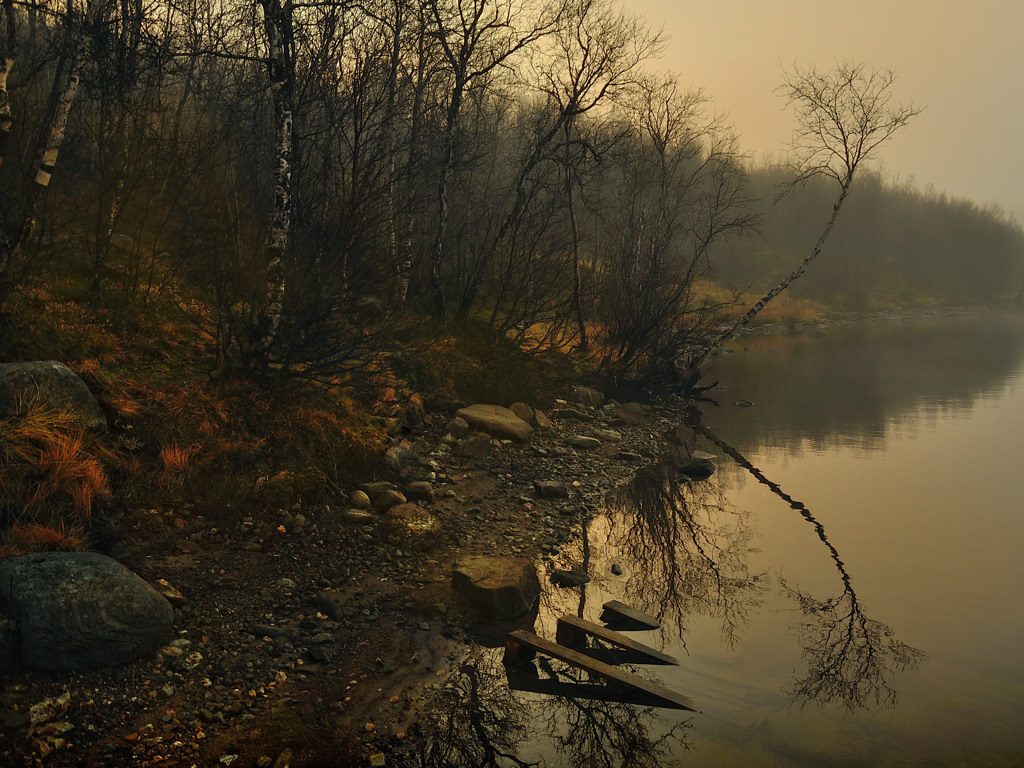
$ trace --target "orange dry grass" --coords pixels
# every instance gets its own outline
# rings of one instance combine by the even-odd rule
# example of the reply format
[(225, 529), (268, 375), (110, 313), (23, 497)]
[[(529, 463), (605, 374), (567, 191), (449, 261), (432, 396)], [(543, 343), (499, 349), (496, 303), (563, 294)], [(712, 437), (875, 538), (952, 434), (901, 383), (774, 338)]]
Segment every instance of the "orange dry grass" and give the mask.
[(15, 525), (0, 538), (0, 558), (46, 551), (82, 551), (88, 548), (87, 537), (80, 526), (68, 526), (62, 523), (52, 526), (31, 523)]
[(160, 455), (164, 473), (183, 473), (188, 470), (192, 459), (200, 450), (200, 446), (194, 444), (186, 447), (179, 446), (176, 442), (161, 448)]
[(23, 406), (15, 415), (0, 422), (0, 464), (4, 469), (0, 476), (0, 510), (16, 524), (29, 520), (81, 521), (90, 517), (95, 499), (109, 493), (107, 477), (102, 461), (112, 456), (98, 441), (85, 434), (74, 420), (66, 414), (54, 412), (35, 402)]

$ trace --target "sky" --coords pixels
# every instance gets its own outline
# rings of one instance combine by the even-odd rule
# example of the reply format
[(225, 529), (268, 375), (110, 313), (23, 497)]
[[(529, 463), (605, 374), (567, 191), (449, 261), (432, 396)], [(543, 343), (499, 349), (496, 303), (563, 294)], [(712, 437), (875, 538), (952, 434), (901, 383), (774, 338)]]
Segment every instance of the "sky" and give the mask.
[(703, 88), (739, 132), (744, 150), (756, 156), (783, 157), (794, 126), (783, 99), (774, 93), (786, 66), (815, 64), (826, 69), (839, 59), (893, 69), (897, 78), (893, 89), (899, 101), (925, 110), (879, 151), (880, 166), (886, 175), (982, 203), (996, 203), (1024, 224), (1024, 0), (689, 0), (621, 0), (630, 12), (645, 17), (650, 26), (662, 29), (670, 37), (659, 65), (676, 72), (685, 85)]

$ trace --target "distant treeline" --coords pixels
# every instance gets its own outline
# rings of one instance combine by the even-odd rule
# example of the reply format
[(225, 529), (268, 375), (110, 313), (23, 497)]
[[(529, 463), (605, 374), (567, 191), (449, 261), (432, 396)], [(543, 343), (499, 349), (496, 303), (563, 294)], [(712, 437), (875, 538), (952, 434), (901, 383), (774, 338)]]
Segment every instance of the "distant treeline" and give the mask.
[[(814, 299), (845, 308), (923, 304), (968, 304), (1017, 299), (1024, 288), (1024, 232), (1018, 222), (995, 206), (981, 207), (972, 201), (922, 189), (910, 182), (890, 182), (876, 172), (865, 171), (858, 177), (821, 258), (789, 290), (796, 296)], [(761, 218), (759, 230), (715, 247), (714, 262), (717, 278), (734, 286), (764, 289), (804, 257), (813, 243), (835, 199), (834, 185), (816, 177), (772, 204), (790, 180), (785, 168), (761, 164), (750, 171), (751, 190)]]

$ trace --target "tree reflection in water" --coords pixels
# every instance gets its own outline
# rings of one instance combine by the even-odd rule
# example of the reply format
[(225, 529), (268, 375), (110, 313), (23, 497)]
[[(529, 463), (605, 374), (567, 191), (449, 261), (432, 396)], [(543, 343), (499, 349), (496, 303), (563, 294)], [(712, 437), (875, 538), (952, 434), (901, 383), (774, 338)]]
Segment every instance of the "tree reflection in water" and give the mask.
[(641, 468), (628, 485), (609, 494), (609, 542), (632, 560), (636, 572), (626, 585), (626, 601), (678, 629), (679, 640), (685, 645), (683, 634), (686, 618), (694, 614), (721, 618), (723, 639), (733, 645), (740, 629), (745, 626), (750, 608), (758, 605), (766, 575), (750, 572), (749, 561), (751, 535), (745, 514), (728, 507), (718, 484), (709, 482), (692, 482), (680, 471), (685, 465), (686, 453), (672, 452), (654, 464)]
[[(689, 750), (684, 738), (691, 721), (665, 725), (661, 736), (651, 736), (651, 725), (657, 721), (651, 708), (615, 700), (615, 694), (606, 687), (591, 685), (586, 673), (540, 657), (537, 666), (548, 677), (537, 684), (548, 683), (561, 692), (538, 699), (514, 693), (498, 652), (476, 646), (445, 686), (438, 689), (424, 707), (424, 716), (410, 750), (403, 755), (393, 755), (398, 765), (419, 768), (502, 768), (546, 765), (543, 761), (529, 762), (518, 756), (523, 745), (547, 735), (559, 755), (554, 765), (581, 768), (653, 767), (668, 765), (671, 758)], [(518, 673), (509, 670), (509, 679)], [(536, 676), (537, 667), (529, 667)]]
[(890, 683), (895, 674), (917, 666), (924, 657), (923, 652), (898, 640), (890, 627), (865, 615), (853, 587), (851, 578), (836, 548), (828, 539), (824, 527), (803, 503), (788, 495), (734, 448), (716, 436), (702, 424), (694, 423), (694, 430), (713, 443), (810, 523), (827, 549), (839, 573), (843, 587), (838, 596), (820, 600), (782, 580), (782, 587), (797, 603), (806, 620), (798, 626), (799, 640), (807, 672), (792, 681), (786, 690), (801, 705), (814, 701), (822, 704), (836, 702), (852, 709), (870, 705), (896, 706), (898, 695)]
[[(651, 726), (657, 721), (653, 708), (614, 701), (588, 700), (571, 696), (554, 696), (548, 703), (549, 733), (555, 734), (554, 743), (559, 755), (559, 764), (572, 768), (642, 768), (664, 766), (690, 749), (684, 737), (693, 722), (691, 718), (669, 725), (666, 720), (664, 733), (654, 737)], [(552, 678), (583, 684), (588, 677), (585, 672), (550, 662), (542, 658), (537, 663)]]
[(522, 744), (533, 735), (530, 726), (533, 720), (529, 701), (517, 695), (510, 689), (500, 657), (492, 651), (477, 646), (443, 687), (437, 689), (424, 709), (425, 720), (418, 725), (422, 733), (416, 743), (415, 753), (407, 756), (406, 765), (422, 768), (497, 768), (507, 766), (533, 766), (539, 764), (522, 761), (517, 755)]

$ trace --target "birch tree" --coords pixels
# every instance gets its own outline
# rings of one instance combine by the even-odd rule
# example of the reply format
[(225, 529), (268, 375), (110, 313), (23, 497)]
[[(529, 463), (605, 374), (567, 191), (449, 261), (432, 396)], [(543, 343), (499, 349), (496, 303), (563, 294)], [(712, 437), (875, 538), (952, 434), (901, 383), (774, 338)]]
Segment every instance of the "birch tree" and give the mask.
[(876, 154), (878, 148), (921, 111), (913, 106), (895, 103), (892, 88), (896, 76), (891, 69), (867, 69), (866, 64), (842, 62), (829, 71), (821, 72), (813, 65), (784, 73), (784, 80), (778, 91), (794, 109), (797, 123), (792, 142), (797, 184), (819, 174), (838, 184), (838, 194), (826, 223), (810, 252), (797, 267), (691, 361), (694, 371), (705, 358), (743, 328), (771, 301), (802, 275), (821, 252), (833, 228), (859, 169)]
[[(40, 203), (50, 183), (65, 136), (69, 116), (77, 94), (86, 53), (88, 35), (96, 30), (98, 23), (103, 19), (111, 0), (89, 0), (84, 9), (79, 9), (71, 2), (63, 18), (67, 41), (66, 52), (58, 62), (53, 83), (52, 106), (43, 125), (43, 133), (36, 153), (35, 172), (28, 183), (20, 226), (6, 232), (7, 222), (0, 222), (0, 289), (0, 299), (9, 287), (10, 273), (15, 262), (20, 259), (25, 245), (31, 238), (36, 226)], [(6, 46), (8, 50), (4, 60), (4, 93), (0, 100), (0, 130), (5, 137), (11, 126), (10, 107), (6, 92), (6, 78), (15, 63), (12, 55), (15, 38), (12, 3), (5, 0), (4, 13), (7, 25)]]
[(293, 0), (259, 0), (263, 13), (264, 28), (268, 49), (266, 63), (274, 112), (275, 162), (273, 199), (265, 246), (265, 276), (266, 286), (265, 299), (255, 331), (253, 365), (265, 368), (270, 350), (282, 320), (286, 285), (286, 258), (292, 222), (292, 197), (291, 190), (293, 150), (293, 103), (295, 79)]

